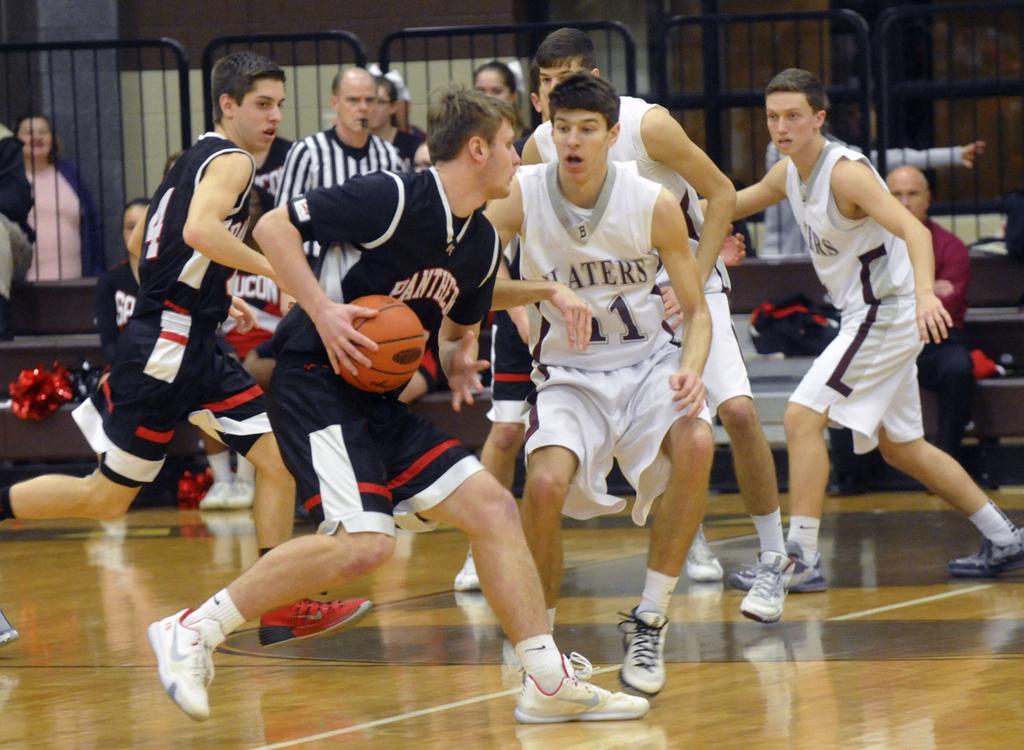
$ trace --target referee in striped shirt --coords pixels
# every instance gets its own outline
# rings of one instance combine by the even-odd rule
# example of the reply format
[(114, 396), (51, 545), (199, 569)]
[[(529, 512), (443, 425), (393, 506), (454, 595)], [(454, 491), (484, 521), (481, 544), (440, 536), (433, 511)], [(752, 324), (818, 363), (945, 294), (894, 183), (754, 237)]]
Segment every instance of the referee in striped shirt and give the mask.
[[(283, 179), (276, 198), (276, 206), (287, 205), (290, 200), (314, 188), (338, 185), (355, 176), (380, 171), (402, 171), (402, 160), (394, 146), (372, 134), (369, 128), (369, 113), (377, 102), (377, 85), (372, 75), (363, 68), (352, 67), (337, 72), (332, 83), (331, 107), (336, 114), (334, 126), (296, 142), (291, 146), (285, 163)], [(320, 254), (321, 249), (316, 242), (307, 242), (304, 246), (311, 264)]]

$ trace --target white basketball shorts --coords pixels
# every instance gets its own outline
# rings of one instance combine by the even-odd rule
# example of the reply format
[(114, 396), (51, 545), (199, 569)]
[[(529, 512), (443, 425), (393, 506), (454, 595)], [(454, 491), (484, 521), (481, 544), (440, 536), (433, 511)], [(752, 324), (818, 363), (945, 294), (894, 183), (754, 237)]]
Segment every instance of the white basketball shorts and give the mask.
[(721, 404), (735, 397), (742, 396), (753, 398), (752, 391), (747, 371), (734, 329), (727, 295), (723, 292), (705, 294), (712, 321), (712, 339), (708, 357), (702, 377), (706, 387), (708, 404), (711, 414), (715, 414)]
[(790, 398), (793, 402), (829, 416), (831, 422), (852, 429), (855, 453), (865, 453), (877, 447), (879, 429), (884, 427), (889, 438), (895, 442), (907, 442), (924, 436), (917, 378), (916, 359), (923, 346), (919, 338), (916, 321), (916, 308), (913, 298), (890, 298), (850, 317), (844, 316), (841, 328), (836, 338), (815, 361)]
[[(673, 406), (669, 377), (678, 370), (680, 349), (671, 343), (660, 350), (657, 357), (634, 365), (611, 371), (580, 370), (566, 367), (546, 366), (547, 377), (537, 388), (536, 401), (530, 413), (526, 437), (527, 465), (531, 452), (545, 446), (555, 445), (565, 447), (576, 455), (580, 464), (569, 490), (563, 511), (569, 517), (581, 519), (617, 512), (625, 508), (625, 500), (607, 493), (606, 477), (616, 458), (623, 474), (637, 492), (631, 516), (638, 526), (645, 523), (652, 502), (666, 489), (671, 471), (670, 460), (660, 447), (674, 422), (683, 417)], [(710, 425), (710, 413), (705, 405), (698, 417)]]

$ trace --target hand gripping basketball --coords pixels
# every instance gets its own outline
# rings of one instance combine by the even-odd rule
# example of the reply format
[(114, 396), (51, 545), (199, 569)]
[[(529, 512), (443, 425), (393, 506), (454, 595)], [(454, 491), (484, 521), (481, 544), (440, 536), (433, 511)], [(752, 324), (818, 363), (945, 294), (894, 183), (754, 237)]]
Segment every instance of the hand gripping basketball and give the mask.
[(363, 346), (356, 347), (369, 361), (369, 365), (365, 366), (354, 360), (356, 375), (342, 367), (341, 375), (344, 380), (355, 387), (368, 392), (387, 392), (404, 386), (415, 373), (424, 354), (427, 338), (421, 322), (415, 312), (403, 302), (386, 295), (368, 295), (352, 301), (351, 304), (377, 310), (377, 316), (370, 318), (362, 318), (353, 323), (353, 328), (377, 343), (379, 348), (374, 352)]

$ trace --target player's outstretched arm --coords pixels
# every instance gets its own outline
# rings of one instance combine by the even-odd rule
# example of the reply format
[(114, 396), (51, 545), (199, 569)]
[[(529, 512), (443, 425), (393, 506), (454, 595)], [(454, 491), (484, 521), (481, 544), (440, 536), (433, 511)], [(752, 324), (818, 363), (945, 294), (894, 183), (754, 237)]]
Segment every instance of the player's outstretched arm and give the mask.
[(454, 411), (459, 412), (463, 403), (473, 406), (475, 396), (484, 390), (479, 374), (491, 365), (488, 361), (478, 359), (478, 351), (479, 323), (469, 326), (459, 324), (446, 317), (442, 322), (438, 335), (439, 360), (446, 376), (452, 396), (452, 407)]
[(922, 341), (940, 342), (948, 336), (948, 328), (952, 326), (952, 319), (934, 292), (934, 254), (930, 231), (881, 185), (875, 174), (866, 164), (846, 159), (837, 162), (832, 174), (831, 187), (840, 213), (850, 218), (867, 215), (893, 234), (905, 240), (914, 274), (918, 329)]
[(663, 108), (655, 107), (645, 114), (641, 124), (641, 135), (645, 149), (651, 158), (671, 168), (679, 174), (705, 198), (705, 216), (697, 251), (697, 256), (703, 280), (707, 279), (714, 266), (731, 222), (736, 200), (736, 192), (730, 180), (690, 138), (680, 124)]
[[(772, 166), (762, 179), (755, 184), (738, 191), (736, 203), (732, 219), (737, 220), (744, 219), (786, 199), (786, 171), (790, 160), (784, 159)], [(702, 199), (701, 204), (702, 209), (706, 208), (706, 201)]]
[[(507, 309), (507, 313), (515, 326), (520, 337), (524, 343), (528, 343), (529, 339), (529, 321), (527, 312), (524, 306), (516, 306)], [(497, 270), (496, 279), (508, 280), (512, 280), (512, 278), (504, 252), (499, 261), (499, 265)]]
[(510, 193), (505, 198), (489, 201), (484, 212), (485, 216), (498, 234), (501, 247), (506, 247), (520, 231), (524, 220), (522, 193), (519, 180), (513, 178)]
[(193, 195), (183, 231), (183, 238), (188, 245), (221, 265), (272, 278), (274, 273), (265, 257), (245, 245), (241, 240), (230, 233), (223, 222), (233, 212), (238, 198), (248, 187), (252, 178), (253, 166), (251, 157), (243, 153), (229, 152), (213, 159), (207, 167)]
[(549, 302), (562, 314), (568, 331), (570, 347), (578, 351), (586, 351), (590, 341), (592, 312), (588, 304), (578, 295), (566, 286), (558, 282), (548, 281), (516, 280), (497, 278), (495, 282), (491, 310), (503, 310), (544, 301)]
[(353, 322), (359, 318), (376, 316), (376, 311), (368, 308), (332, 302), (321, 288), (306, 259), (302, 246), (302, 236), (291, 220), (287, 207), (279, 207), (265, 214), (256, 225), (253, 233), (256, 240), (265, 251), (279, 286), (289, 292), (313, 321), (324, 344), (334, 370), (339, 374), (343, 366), (356, 375), (353, 359), (368, 367), (370, 360), (355, 347), (361, 345), (375, 351), (379, 348), (373, 341), (353, 328)]
[(684, 332), (680, 367), (672, 377), (673, 399), (677, 408), (688, 416), (696, 416), (704, 405), (705, 390), (701, 377), (708, 355), (711, 339), (711, 319), (703, 291), (703, 282), (699, 274), (698, 265), (689, 245), (684, 217), (680, 208), (671, 193), (663, 189), (657, 201), (652, 222), (652, 245), (656, 248), (670, 278), (684, 324)]

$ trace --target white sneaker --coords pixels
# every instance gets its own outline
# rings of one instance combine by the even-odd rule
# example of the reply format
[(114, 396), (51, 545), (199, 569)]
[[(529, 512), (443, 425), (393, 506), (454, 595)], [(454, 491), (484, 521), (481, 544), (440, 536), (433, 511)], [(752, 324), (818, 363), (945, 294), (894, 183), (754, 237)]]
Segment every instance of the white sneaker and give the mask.
[(455, 577), (453, 586), (455, 591), (477, 591), (481, 590), (479, 579), (472, 554), (471, 548), (466, 557), (464, 564), (459, 572)]
[(612, 721), (638, 719), (646, 715), (650, 707), (647, 699), (619, 692), (613, 693), (583, 680), (593, 671), (590, 662), (576, 652), (568, 656), (562, 655), (564, 676), (558, 688), (550, 694), (544, 693), (530, 676), (525, 677), (522, 691), (514, 713), (515, 718), (519, 723), (538, 724), (578, 721)]
[(148, 627), (147, 635), (152, 649), (157, 657), (159, 678), (165, 690), (173, 701), (189, 716), (195, 720), (202, 721), (209, 717), (207, 688), (214, 676), (213, 651), (224, 639), (219, 623), (208, 618), (201, 620), (193, 626), (185, 626), (181, 620), (192, 611), (187, 609), (152, 624)]
[(711, 550), (705, 538), (702, 525), (700, 526), (688, 552), (685, 564), (685, 570), (689, 579), (696, 582), (708, 582), (721, 581), (724, 575), (724, 571), (719, 561)]
[(223, 481), (215, 481), (210, 487), (206, 494), (200, 501), (199, 506), (200, 510), (220, 510), (227, 509), (231, 507), (230, 503), (232, 495), (232, 488), (233, 482)]
[(625, 618), (619, 624), (619, 628), (623, 635), (624, 659), (620, 675), (620, 680), (624, 686), (649, 695), (657, 694), (665, 684), (665, 671), (663, 655), (665, 640), (662, 633), (669, 622), (666, 617), (653, 612), (638, 612), (635, 607), (630, 613), (619, 613)]
[(786, 593), (784, 583), (784, 577), (794, 563), (786, 554), (773, 552), (765, 552), (760, 555), (759, 561), (753, 570), (754, 577), (751, 587), (741, 603), (740, 613), (753, 620), (765, 623), (777, 622), (782, 616)]
[(254, 502), (255, 488), (254, 482), (243, 479), (235, 478), (231, 484), (225, 507), (229, 509), (244, 509), (251, 508)]

